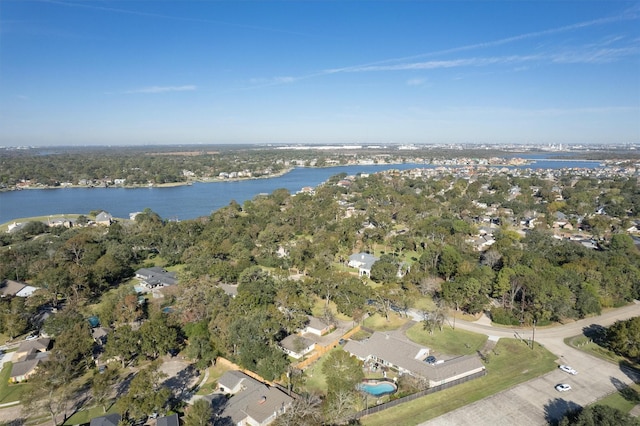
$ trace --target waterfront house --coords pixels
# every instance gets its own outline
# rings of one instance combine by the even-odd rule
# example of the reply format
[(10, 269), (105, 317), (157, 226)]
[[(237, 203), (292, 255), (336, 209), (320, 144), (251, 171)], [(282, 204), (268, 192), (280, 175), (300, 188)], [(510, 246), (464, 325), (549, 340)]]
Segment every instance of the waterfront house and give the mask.
[(99, 225), (111, 226), (113, 219), (112, 215), (104, 211), (96, 215), (95, 223)]

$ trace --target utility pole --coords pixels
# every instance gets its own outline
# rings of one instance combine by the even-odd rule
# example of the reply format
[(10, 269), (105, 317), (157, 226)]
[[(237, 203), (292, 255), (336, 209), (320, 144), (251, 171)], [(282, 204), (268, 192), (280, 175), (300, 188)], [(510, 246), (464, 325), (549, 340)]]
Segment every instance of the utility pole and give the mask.
[(532, 340), (532, 344), (531, 349), (534, 350), (535, 338), (535, 333), (536, 321), (534, 318), (533, 323), (533, 327)]

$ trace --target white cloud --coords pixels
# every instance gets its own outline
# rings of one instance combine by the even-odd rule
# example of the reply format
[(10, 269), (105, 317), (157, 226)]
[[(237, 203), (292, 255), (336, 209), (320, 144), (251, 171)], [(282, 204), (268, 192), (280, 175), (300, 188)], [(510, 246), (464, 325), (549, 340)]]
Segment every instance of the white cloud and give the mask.
[(426, 83), (426, 79), (422, 78), (415, 78), (407, 80), (406, 84), (409, 86), (421, 86), (425, 84)]
[(128, 94), (145, 93), (152, 94), (172, 92), (193, 91), (197, 90), (197, 86), (193, 85), (185, 85), (181, 86), (153, 86), (141, 88), (130, 90), (125, 91), (124, 93)]

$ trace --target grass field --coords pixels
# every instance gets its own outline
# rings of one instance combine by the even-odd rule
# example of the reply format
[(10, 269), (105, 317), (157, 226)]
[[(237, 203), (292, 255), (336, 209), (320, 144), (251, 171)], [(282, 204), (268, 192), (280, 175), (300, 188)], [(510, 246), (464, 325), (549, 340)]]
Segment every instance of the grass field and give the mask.
[(510, 339), (501, 339), (489, 357), (486, 366), (488, 374), (481, 378), (411, 401), (362, 419), (362, 424), (369, 426), (399, 424), (410, 426), (418, 424), (479, 400), (551, 371), (557, 367), (554, 355), (538, 346), (533, 351), (525, 345), (518, 341)]
[(200, 387), (196, 393), (198, 395), (207, 395), (211, 393), (216, 390), (217, 386), (217, 381), (225, 372), (229, 371), (229, 368), (221, 363), (219, 363), (214, 366), (211, 366), (208, 368), (209, 374), (207, 381)]
[(386, 331), (395, 330), (399, 328), (409, 320), (407, 318), (403, 318), (393, 312), (389, 312), (389, 320), (377, 313), (367, 318), (363, 321), (363, 326), (377, 331)]
[(9, 378), (11, 374), (12, 366), (12, 362), (6, 362), (0, 374), (0, 404), (2, 404), (19, 401), (23, 393), (29, 389), (29, 383), (11, 384), (9, 382)]
[(487, 336), (466, 331), (459, 329), (454, 330), (446, 325), (442, 331), (436, 329), (432, 335), (423, 329), (422, 323), (417, 323), (406, 331), (406, 336), (411, 340), (419, 344), (427, 347), (437, 352), (449, 355), (470, 355), (475, 353), (484, 346)]
[(640, 384), (633, 384), (619, 392), (616, 392), (592, 404), (593, 405), (606, 405), (617, 409), (623, 412), (628, 413), (638, 404), (640, 403)]
[(105, 414), (102, 407), (93, 407), (89, 409), (83, 410), (76, 413), (69, 417), (63, 424), (66, 425), (76, 425), (81, 424), (90, 423), (92, 418), (99, 417), (107, 414), (116, 413), (115, 405), (110, 406)]

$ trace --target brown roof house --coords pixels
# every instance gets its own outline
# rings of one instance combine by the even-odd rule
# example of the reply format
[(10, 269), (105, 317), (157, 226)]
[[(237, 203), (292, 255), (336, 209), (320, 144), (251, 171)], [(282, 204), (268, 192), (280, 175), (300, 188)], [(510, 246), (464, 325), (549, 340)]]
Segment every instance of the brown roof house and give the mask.
[(13, 383), (18, 383), (28, 380), (36, 371), (39, 364), (47, 360), (49, 356), (48, 350), (50, 343), (50, 339), (45, 338), (35, 340), (25, 341), (20, 344), (13, 356), (13, 364), (9, 381)]
[(236, 425), (266, 426), (273, 422), (277, 417), (285, 412), (291, 406), (293, 399), (285, 393), (274, 387), (269, 386), (239, 371), (232, 370), (225, 373), (218, 381), (220, 392), (233, 395), (229, 399), (220, 398), (220, 393), (210, 395), (204, 398), (217, 405), (216, 418), (223, 422), (227, 421), (231, 424)]
[(0, 297), (11, 297), (15, 296), (20, 297), (27, 297), (31, 295), (37, 288), (33, 287), (21, 282), (12, 280), (4, 280), (0, 285)]
[(344, 348), (345, 350), (363, 361), (376, 362), (382, 365), (396, 370), (401, 373), (423, 378), (428, 380), (430, 387), (441, 385), (486, 370), (478, 356), (462, 356), (435, 364), (430, 364), (425, 361), (429, 354), (429, 349), (408, 340), (389, 333), (375, 332), (368, 339), (361, 341), (348, 340)]

